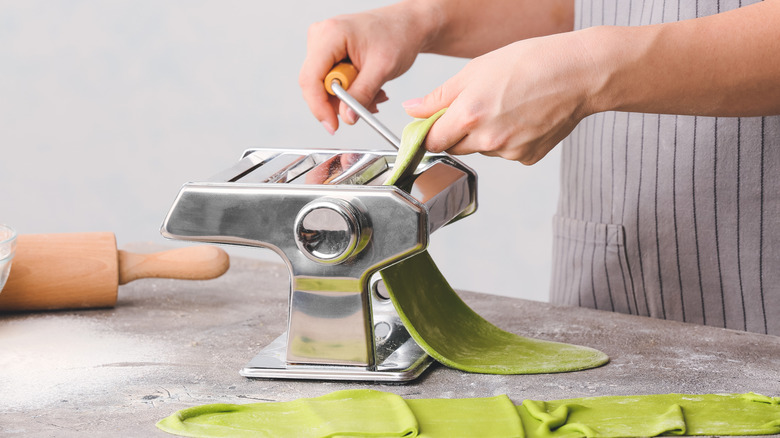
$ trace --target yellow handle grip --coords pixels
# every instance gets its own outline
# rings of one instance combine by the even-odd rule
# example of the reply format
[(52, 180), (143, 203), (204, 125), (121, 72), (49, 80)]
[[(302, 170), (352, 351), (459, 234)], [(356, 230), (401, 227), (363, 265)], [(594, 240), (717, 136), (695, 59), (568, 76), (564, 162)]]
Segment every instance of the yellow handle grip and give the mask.
[(347, 90), (358, 74), (357, 68), (349, 62), (344, 61), (339, 63), (331, 69), (329, 73), (325, 76), (324, 85), (326, 90), (330, 95), (335, 95), (331, 87), (331, 85), (334, 80), (338, 81), (342, 88)]

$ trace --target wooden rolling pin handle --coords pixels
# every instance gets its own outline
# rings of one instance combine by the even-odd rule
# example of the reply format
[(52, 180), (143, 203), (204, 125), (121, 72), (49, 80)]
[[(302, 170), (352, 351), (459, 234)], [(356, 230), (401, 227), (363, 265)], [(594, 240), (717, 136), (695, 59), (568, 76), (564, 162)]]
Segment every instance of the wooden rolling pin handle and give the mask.
[(147, 254), (138, 254), (118, 249), (118, 258), (119, 284), (123, 285), (137, 279), (146, 278), (163, 278), (197, 280), (205, 280), (219, 277), (229, 269), (229, 258), (227, 253), (220, 248), (212, 246), (195, 246)]
[(208, 279), (218, 277), (229, 268), (229, 257), (222, 249), (211, 246), (196, 246), (150, 254), (135, 254), (124, 251), (117, 251), (115, 235), (109, 232), (88, 233), (32, 234), (18, 236), (16, 255), (12, 263), (10, 276), (0, 295), (0, 312), (113, 307), (117, 299), (118, 285), (140, 278), (159, 277), (186, 279)]
[(334, 95), (331, 85), (334, 80), (338, 81), (341, 86), (344, 90), (347, 90), (358, 74), (357, 68), (349, 62), (343, 61), (334, 66), (326, 76), (324, 82), (325, 88), (329, 94)]

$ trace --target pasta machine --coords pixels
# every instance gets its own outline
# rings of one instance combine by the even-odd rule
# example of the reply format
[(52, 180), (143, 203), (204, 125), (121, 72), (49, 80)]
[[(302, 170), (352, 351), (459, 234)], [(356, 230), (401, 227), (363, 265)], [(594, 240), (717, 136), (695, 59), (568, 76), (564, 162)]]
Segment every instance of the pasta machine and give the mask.
[(396, 151), (347, 151), (327, 150), (249, 149), (234, 166), (203, 182), (189, 182), (182, 187), (162, 226), (161, 233), (171, 239), (269, 248), (282, 257), (290, 272), (289, 309), (287, 331), (266, 347), (239, 372), (245, 377), (401, 381), (415, 379), (432, 361), (408, 334), (389, 300), (378, 272), (384, 267), (424, 250), (432, 233), (446, 224), (473, 213), (476, 208), (476, 173), (447, 154), (428, 154), (402, 188), (382, 185), (394, 163)]

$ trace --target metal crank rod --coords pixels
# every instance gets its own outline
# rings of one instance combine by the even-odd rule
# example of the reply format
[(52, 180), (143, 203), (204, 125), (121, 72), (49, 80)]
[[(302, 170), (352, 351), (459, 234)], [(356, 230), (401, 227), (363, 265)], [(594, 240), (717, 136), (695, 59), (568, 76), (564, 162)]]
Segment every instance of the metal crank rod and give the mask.
[(356, 113), (391, 144), (397, 151), (400, 147), (400, 139), (390, 130), (384, 125), (369, 111), (355, 99), (346, 91), (357, 75), (357, 69), (350, 62), (341, 62), (334, 67), (326, 76), (324, 83), (326, 89), (328, 93), (337, 97)]

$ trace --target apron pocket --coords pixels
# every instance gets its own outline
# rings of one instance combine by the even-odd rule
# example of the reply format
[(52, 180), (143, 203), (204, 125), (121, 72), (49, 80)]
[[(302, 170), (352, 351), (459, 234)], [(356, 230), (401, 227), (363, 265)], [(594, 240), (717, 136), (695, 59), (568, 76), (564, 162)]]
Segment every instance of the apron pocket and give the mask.
[(634, 293), (633, 278), (626, 255), (625, 244), (625, 230), (622, 225), (591, 222), (556, 215), (553, 220), (553, 256), (551, 286), (551, 303), (558, 304), (580, 306), (626, 313), (636, 313), (636, 301)]

